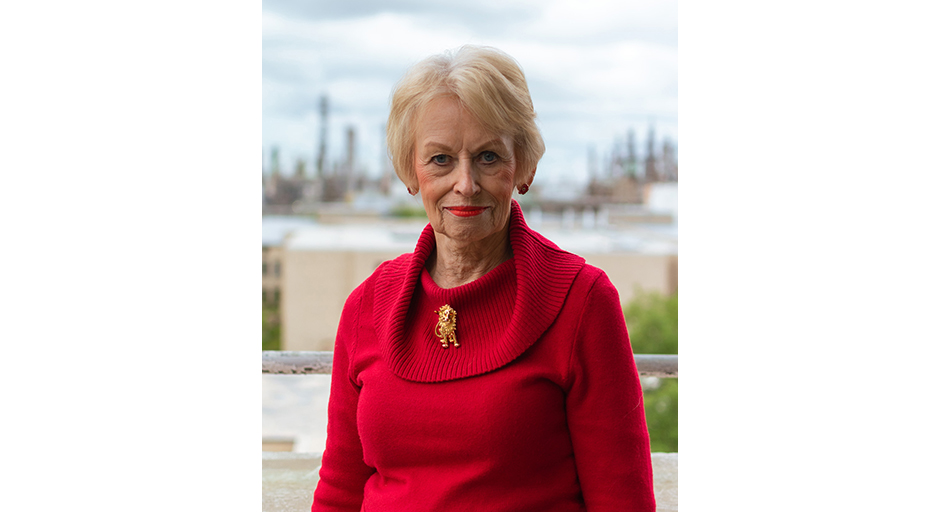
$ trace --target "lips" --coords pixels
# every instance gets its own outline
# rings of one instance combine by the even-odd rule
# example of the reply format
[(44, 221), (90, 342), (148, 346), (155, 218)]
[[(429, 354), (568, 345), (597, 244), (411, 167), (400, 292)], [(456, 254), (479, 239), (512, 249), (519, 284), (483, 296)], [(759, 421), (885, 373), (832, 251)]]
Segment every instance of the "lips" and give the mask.
[(472, 206), (453, 206), (451, 207), (445, 207), (444, 209), (455, 215), (459, 217), (470, 217), (478, 215), (484, 212), (488, 207)]

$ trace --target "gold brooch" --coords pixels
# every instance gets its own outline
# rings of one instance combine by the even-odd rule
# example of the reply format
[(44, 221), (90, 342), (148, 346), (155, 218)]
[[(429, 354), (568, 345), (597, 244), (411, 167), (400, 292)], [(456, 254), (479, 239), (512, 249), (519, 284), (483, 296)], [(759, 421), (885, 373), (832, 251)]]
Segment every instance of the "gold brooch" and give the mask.
[(457, 341), (455, 332), (456, 328), (456, 320), (457, 312), (448, 304), (446, 304), (436, 311), (439, 319), (435, 331), (436, 336), (440, 338), (443, 348), (448, 348), (451, 341), (456, 348), (460, 346)]

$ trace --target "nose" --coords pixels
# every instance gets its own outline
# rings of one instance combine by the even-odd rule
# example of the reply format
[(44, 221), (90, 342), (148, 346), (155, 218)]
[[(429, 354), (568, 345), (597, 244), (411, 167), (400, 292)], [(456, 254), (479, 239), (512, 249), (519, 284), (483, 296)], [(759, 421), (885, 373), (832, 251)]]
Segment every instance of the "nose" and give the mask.
[(454, 186), (454, 191), (466, 197), (471, 197), (479, 193), (481, 189), (478, 180), (477, 172), (469, 158), (463, 158), (458, 161), (455, 171), (457, 174), (457, 180)]

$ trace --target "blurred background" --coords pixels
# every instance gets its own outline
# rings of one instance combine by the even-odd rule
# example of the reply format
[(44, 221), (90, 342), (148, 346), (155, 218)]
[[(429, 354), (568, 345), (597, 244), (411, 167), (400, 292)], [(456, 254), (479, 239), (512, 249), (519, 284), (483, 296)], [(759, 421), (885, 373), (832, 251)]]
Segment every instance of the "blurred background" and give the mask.
[[(391, 89), (409, 66), (425, 57), (466, 44), (492, 45), (515, 57), (525, 72), (546, 146), (531, 192), (517, 197), (531, 226), (559, 245), (603, 269), (618, 288), (635, 353), (677, 354), (678, 345), (678, 2), (656, 0), (635, 2), (486, 0), (458, 4), (417, 0), (398, 2), (262, 1), (262, 288), (264, 350), (330, 350), (345, 297), (383, 261), (411, 250), (427, 220), (419, 197), (410, 197), (392, 169), (383, 141)], [(263, 375), (263, 451), (322, 452), (325, 437), (329, 376)], [(653, 452), (678, 452), (678, 379), (643, 378), (644, 394)]]

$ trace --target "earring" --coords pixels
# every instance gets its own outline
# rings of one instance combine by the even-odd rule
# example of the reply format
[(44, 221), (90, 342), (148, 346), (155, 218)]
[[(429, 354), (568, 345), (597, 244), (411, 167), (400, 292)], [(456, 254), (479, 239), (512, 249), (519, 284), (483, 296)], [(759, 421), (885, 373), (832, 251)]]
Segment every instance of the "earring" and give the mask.
[(529, 188), (528, 184), (524, 184), (520, 187), (519, 187), (518, 191), (520, 195), (524, 195), (528, 192)]
[(409, 194), (413, 196), (414, 194), (414, 193), (410, 187), (407, 187), (407, 190)]

